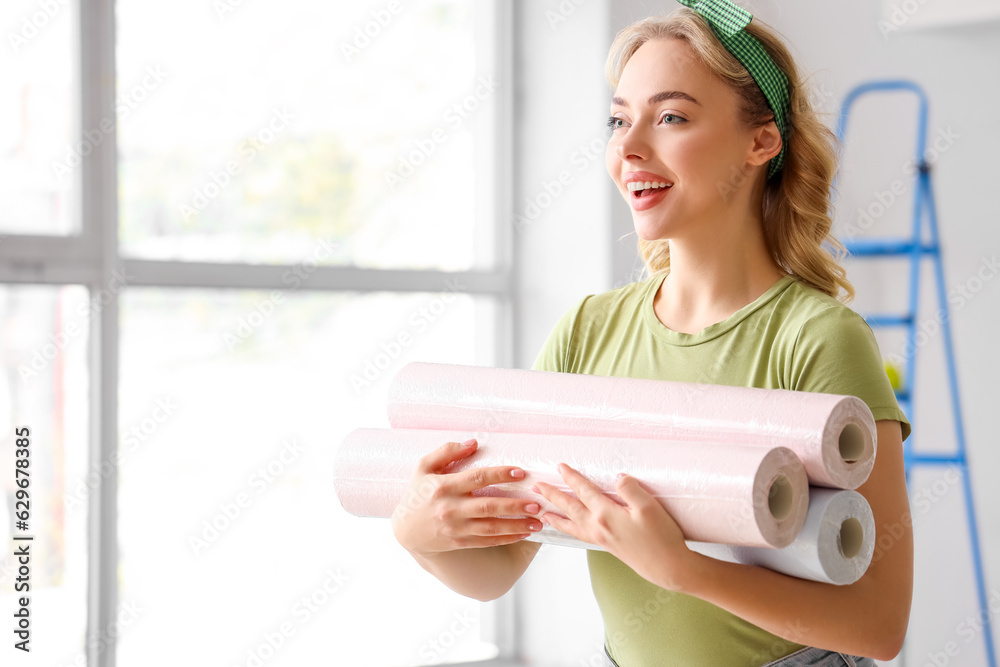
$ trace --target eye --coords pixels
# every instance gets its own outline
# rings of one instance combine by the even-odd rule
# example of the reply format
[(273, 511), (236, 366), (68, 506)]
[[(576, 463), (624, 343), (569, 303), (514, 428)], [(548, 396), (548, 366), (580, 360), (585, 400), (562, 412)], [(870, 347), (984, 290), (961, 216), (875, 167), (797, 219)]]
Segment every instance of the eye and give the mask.
[(624, 127), (624, 119), (612, 116), (608, 118), (607, 125), (612, 131)]
[[(686, 120), (676, 115), (670, 113), (666, 113), (661, 117), (661, 121), (665, 124), (680, 124), (687, 121)], [(668, 119), (674, 119), (678, 122), (668, 122)]]

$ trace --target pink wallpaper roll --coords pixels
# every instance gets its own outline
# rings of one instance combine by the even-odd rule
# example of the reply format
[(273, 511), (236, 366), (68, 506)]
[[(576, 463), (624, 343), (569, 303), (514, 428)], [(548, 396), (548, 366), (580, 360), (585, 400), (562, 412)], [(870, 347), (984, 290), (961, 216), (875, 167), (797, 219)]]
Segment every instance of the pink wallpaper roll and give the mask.
[[(482, 466), (517, 465), (527, 470), (525, 479), (487, 487), (476, 494), (532, 499), (549, 511), (559, 511), (530, 488), (539, 480), (571, 492), (557, 471), (557, 464), (562, 461), (581, 471), (613, 499), (617, 473), (632, 473), (667, 508), (689, 540), (747, 546), (782, 547), (791, 543), (802, 527), (808, 507), (808, 481), (800, 460), (786, 447), (767, 448), (708, 442), (671, 442), (637, 438), (525, 434), (521, 433), (491, 433), (480, 436), (478, 452), (455, 465), (453, 471)], [(335, 455), (334, 485), (344, 510), (359, 516), (390, 517), (406, 490), (418, 459), (447, 442), (461, 441), (468, 437), (465, 431), (414, 429), (358, 429), (348, 434)]]
[(765, 389), (525, 370), (414, 362), (402, 367), (390, 384), (387, 408), (390, 425), (395, 428), (452, 430), (461, 433), (461, 440), (486, 433), (503, 432), (645, 438), (668, 440), (737, 442), (741, 444), (788, 447), (802, 459), (811, 484), (849, 489), (858, 488), (867, 478), (875, 461), (875, 422), (867, 405), (857, 397), (774, 389)]

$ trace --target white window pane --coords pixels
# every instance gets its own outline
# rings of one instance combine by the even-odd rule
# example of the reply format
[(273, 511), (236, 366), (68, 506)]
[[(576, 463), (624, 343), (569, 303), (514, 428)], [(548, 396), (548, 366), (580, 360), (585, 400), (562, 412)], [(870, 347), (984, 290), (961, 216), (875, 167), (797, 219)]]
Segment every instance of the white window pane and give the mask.
[(120, 120), (121, 239), (123, 254), (142, 258), (270, 263), (295, 261), (319, 236), (337, 241), (339, 250), (327, 262), (379, 268), (435, 268), (460, 271), (489, 262), (476, 258), (476, 235), (488, 234), (489, 220), (479, 219), (485, 177), (476, 180), (476, 166), (491, 159), (488, 128), (493, 124), (491, 105), (500, 93), (480, 52), (473, 13), (488, 11), (490, 3), (467, 0), (429, 0), (395, 3), (373, 0), (348, 3), (318, 3), (311, 0), (260, 0), (240, 4), (191, 0), (160, 4), (137, 0), (118, 0), (118, 85), (127, 111)]
[[(13, 655), (13, 617), (19, 597), (28, 594), (31, 629), (30, 664), (55, 667), (70, 664), (83, 654), (86, 623), (87, 555), (86, 527), (89, 496), (97, 491), (102, 480), (100, 469), (88, 470), (88, 382), (87, 350), (90, 307), (84, 287), (0, 286), (0, 374), (0, 510), (0, 543), (6, 546), (0, 554), (0, 608), (8, 621), (6, 655)], [(19, 528), (15, 514), (18, 487), (15, 483), (16, 428), (29, 427), (29, 517), (26, 531)], [(13, 556), (15, 545), (30, 545), (30, 591), (16, 591), (19, 564)], [(11, 541), (13, 535), (34, 537), (31, 541)]]
[(5, 0), (0, 8), (0, 27), (5, 41), (0, 53), (0, 173), (0, 233), (52, 235), (66, 235), (77, 231), (73, 197), (82, 154), (90, 152), (91, 146), (75, 134), (77, 118), (72, 113), (76, 99), (73, 89), (78, 59), (72, 49), (76, 42), (71, 35), (77, 3), (72, 0), (41, 2), (34, 0)]
[[(390, 378), (407, 362), (417, 360), (490, 365), (476, 350), (492, 345), (491, 330), (479, 323), (492, 321), (495, 309), (490, 299), (449, 292), (444, 285), (440, 294), (317, 294), (129, 289), (122, 300), (120, 527), (122, 600), (142, 600), (143, 617), (120, 641), (117, 663), (123, 667), (188, 664), (193, 654), (201, 665), (255, 665), (253, 655), (269, 667), (326, 664), (395, 667), (496, 656), (496, 646), (483, 640), (479, 627), (480, 603), (456, 595), (417, 566), (394, 540), (387, 520), (353, 518), (341, 509), (332, 488), (333, 453), (344, 436), (357, 427), (387, 428), (385, 399)], [(361, 384), (369, 361), (371, 384)], [(393, 348), (404, 332), (407, 344)]]

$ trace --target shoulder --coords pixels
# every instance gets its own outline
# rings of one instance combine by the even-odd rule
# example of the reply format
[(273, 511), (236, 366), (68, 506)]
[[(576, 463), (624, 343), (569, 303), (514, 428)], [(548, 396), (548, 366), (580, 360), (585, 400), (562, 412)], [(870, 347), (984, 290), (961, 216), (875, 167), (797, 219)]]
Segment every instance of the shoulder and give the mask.
[(857, 396), (866, 402), (876, 419), (894, 419), (902, 422), (904, 439), (909, 435), (909, 422), (899, 407), (885, 371), (881, 352), (874, 332), (862, 316), (845, 304), (815, 289), (796, 281), (788, 290), (788, 333), (793, 340), (789, 368), (789, 389)]
[(864, 318), (851, 308), (835, 298), (796, 279), (789, 286), (779, 297), (780, 305), (785, 315), (786, 323), (796, 330), (798, 334), (813, 334), (840, 328), (859, 328), (871, 330)]
[(629, 283), (603, 292), (583, 296), (561, 315), (554, 325), (533, 366), (534, 370), (550, 370), (567, 372), (570, 366), (569, 355), (576, 341), (586, 340), (597, 331), (601, 331), (602, 335), (621, 322), (621, 314), (632, 318), (640, 312), (640, 306), (646, 294), (658, 277), (654, 276), (646, 280)]
[(628, 283), (606, 291), (586, 296), (578, 304), (578, 315), (582, 321), (602, 320), (621, 312), (629, 313), (638, 308), (650, 289), (662, 279), (662, 275), (650, 277), (644, 280)]
[(878, 369), (882, 367), (880, 355), (874, 333), (863, 317), (851, 308), (835, 298), (795, 279), (780, 296), (777, 308), (781, 310), (782, 327), (791, 346), (792, 361), (799, 368), (819, 356), (823, 356), (823, 361), (836, 363), (839, 357), (862, 353), (866, 362), (874, 364), (873, 357), (878, 360)]

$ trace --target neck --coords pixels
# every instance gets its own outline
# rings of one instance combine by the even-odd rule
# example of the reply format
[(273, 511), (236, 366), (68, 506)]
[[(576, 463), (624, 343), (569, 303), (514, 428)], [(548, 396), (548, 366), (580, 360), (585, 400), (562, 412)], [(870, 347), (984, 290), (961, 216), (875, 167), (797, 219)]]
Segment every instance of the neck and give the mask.
[(762, 220), (759, 215), (752, 217), (725, 216), (716, 223), (703, 225), (703, 233), (694, 233), (670, 239), (670, 271), (657, 296), (659, 307), (657, 312), (664, 324), (677, 330), (698, 330), (723, 319), (755, 300), (786, 274), (772, 259), (764, 238)]

